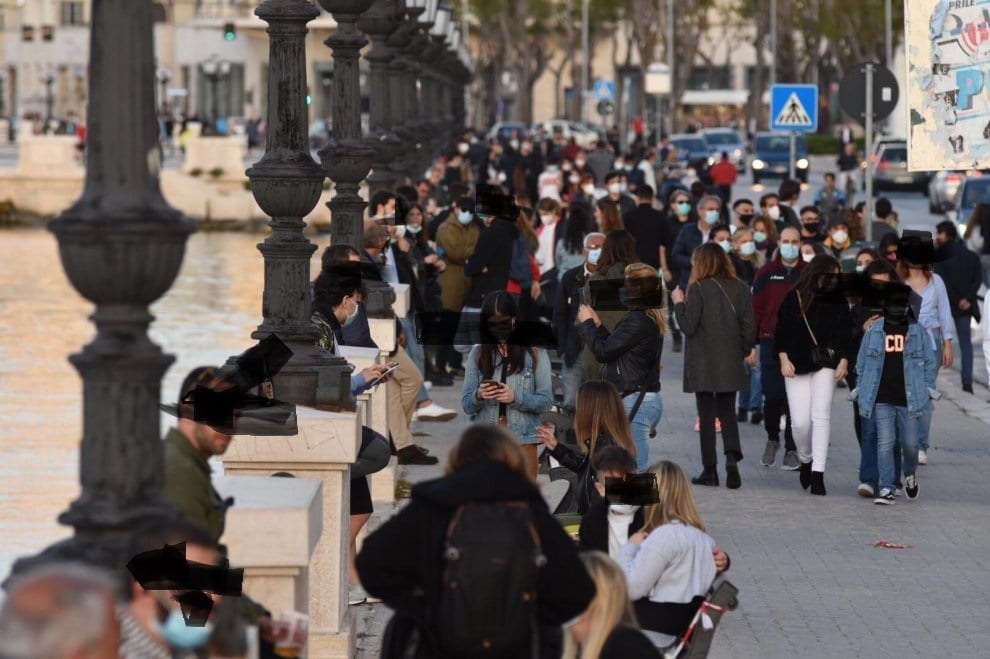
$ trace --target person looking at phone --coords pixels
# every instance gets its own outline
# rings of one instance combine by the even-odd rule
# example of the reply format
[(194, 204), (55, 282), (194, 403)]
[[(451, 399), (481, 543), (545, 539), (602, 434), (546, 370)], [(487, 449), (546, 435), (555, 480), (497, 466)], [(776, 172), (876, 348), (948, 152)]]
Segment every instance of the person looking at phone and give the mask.
[(590, 504), (602, 496), (597, 492), (592, 463), (599, 452), (606, 447), (619, 445), (634, 456), (636, 451), (632, 438), (631, 428), (621, 398), (613, 385), (603, 380), (592, 380), (583, 384), (578, 391), (574, 427), (580, 451), (576, 451), (565, 444), (558, 442), (553, 424), (544, 423), (537, 427), (537, 435), (555, 459), (577, 475), (574, 487), (569, 494), (573, 499), (568, 509), (584, 515)]
[(462, 406), (473, 422), (496, 424), (506, 427), (516, 435), (528, 462), (529, 474), (535, 479), (538, 471), (537, 448), (541, 441), (537, 431), (541, 412), (548, 411), (553, 401), (550, 361), (545, 349), (522, 345), (513, 335), (513, 329), (518, 317), (518, 311), (512, 296), (504, 291), (494, 291), (486, 296), (482, 305), (481, 314), (483, 343), (473, 346), (468, 356), (462, 392)]
[(663, 292), (661, 280), (656, 270), (647, 264), (633, 263), (625, 268), (621, 297), (625, 298), (628, 311), (610, 332), (594, 309), (586, 304), (579, 306), (577, 320), (581, 323), (579, 330), (584, 344), (590, 349), (598, 363), (602, 364), (601, 377), (612, 384), (620, 394), (631, 423), (638, 467), (643, 470), (649, 463), (649, 434), (662, 417), (663, 405), (660, 393), (659, 373), (664, 333), (668, 327), (663, 308)]

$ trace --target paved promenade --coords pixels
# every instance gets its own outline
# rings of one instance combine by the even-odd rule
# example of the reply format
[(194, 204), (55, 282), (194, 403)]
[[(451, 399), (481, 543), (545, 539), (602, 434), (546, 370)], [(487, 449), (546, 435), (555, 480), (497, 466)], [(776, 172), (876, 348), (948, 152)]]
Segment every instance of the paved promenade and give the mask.
[[(836, 390), (833, 406), (832, 441), (826, 475), (828, 497), (811, 497), (799, 487), (797, 473), (761, 467), (759, 460), (766, 440), (762, 429), (747, 423), (740, 428), (745, 459), (740, 466), (743, 484), (740, 490), (693, 488), (709, 532), (733, 560), (728, 577), (740, 588), (740, 607), (723, 618), (710, 656), (717, 658), (987, 656), (990, 638), (986, 617), (990, 607), (990, 420), (987, 388), (977, 384), (976, 397), (960, 392), (957, 372), (940, 376), (939, 387), (945, 394), (934, 415), (930, 464), (919, 468), (920, 498), (912, 503), (901, 498), (892, 506), (877, 506), (856, 494), (859, 452), (852, 426), (852, 409), (844, 390)], [(701, 469), (697, 435), (692, 431), (695, 414), (693, 396), (682, 393), (682, 354), (665, 352), (662, 382), (665, 409), (657, 438), (651, 441), (650, 459), (674, 459), (692, 475)], [(355, 607), (361, 657), (377, 657), (381, 633), (391, 611), (380, 605)], [(463, 413), (451, 423), (416, 423), (417, 440), (442, 459), (468, 421)], [(460, 380), (452, 388), (433, 389), (438, 403), (460, 410)], [(400, 476), (414, 482), (440, 475), (440, 467), (402, 467)], [(906, 549), (876, 548), (873, 544), (880, 539), (913, 546)], [(379, 509), (371, 524), (390, 513)]]

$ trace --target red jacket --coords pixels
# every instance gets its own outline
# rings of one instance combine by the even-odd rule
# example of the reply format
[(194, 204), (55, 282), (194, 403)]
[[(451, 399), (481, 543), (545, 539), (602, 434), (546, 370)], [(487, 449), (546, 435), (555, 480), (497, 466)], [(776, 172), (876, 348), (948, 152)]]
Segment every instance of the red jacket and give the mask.
[(720, 160), (710, 168), (709, 173), (713, 184), (717, 186), (725, 186), (734, 184), (738, 176), (738, 171), (735, 165), (731, 161), (725, 160)]
[(796, 283), (805, 264), (803, 260), (798, 259), (797, 264), (789, 270), (783, 263), (779, 255), (775, 259), (762, 267), (755, 275), (753, 283), (753, 300), (754, 318), (757, 329), (757, 341), (773, 340), (777, 323), (778, 312), (785, 296)]

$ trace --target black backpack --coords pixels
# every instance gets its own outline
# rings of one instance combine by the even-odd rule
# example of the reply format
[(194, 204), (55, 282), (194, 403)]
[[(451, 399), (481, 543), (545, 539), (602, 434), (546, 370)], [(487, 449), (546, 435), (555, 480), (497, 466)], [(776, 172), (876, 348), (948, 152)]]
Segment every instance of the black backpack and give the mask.
[(538, 571), (546, 562), (528, 504), (524, 502), (473, 502), (462, 505), (455, 513), (449, 525), (444, 550), (442, 589), (435, 627), (440, 647), (451, 654), (483, 657), (500, 655), (530, 643), (534, 658), (538, 653), (538, 638), (535, 625)]

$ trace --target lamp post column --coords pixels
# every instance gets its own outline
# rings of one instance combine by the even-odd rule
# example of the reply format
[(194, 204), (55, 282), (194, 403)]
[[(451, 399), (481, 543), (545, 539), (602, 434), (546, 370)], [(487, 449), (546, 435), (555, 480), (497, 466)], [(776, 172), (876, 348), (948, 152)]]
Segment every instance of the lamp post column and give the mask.
[(333, 50), (334, 72), (332, 101), (333, 135), (326, 147), (319, 152), (324, 171), (335, 184), (335, 195), (328, 205), (331, 211), (331, 231), (333, 244), (346, 243), (360, 250), (363, 243), (363, 213), (366, 203), (359, 195), (360, 184), (369, 173), (375, 150), (364, 143), (361, 134), (361, 98), (358, 62), (360, 50), (368, 43), (356, 26), (357, 18), (372, 5), (373, 0), (319, 0), (320, 6), (332, 14), (337, 23), (336, 31), (324, 42)]
[(57, 560), (78, 560), (118, 570), (123, 563), (126, 538), (141, 522), (178, 518), (179, 512), (163, 496), (164, 467), (160, 425), (161, 378), (174, 359), (150, 339), (147, 330), (153, 319), (148, 306), (168, 291), (180, 269), (188, 236), (195, 230), (194, 223), (168, 204), (160, 192), (151, 3), (128, 0), (93, 0), (88, 81), (89, 138), (84, 189), (80, 198), (48, 226), (57, 238), (61, 262), (73, 287), (96, 307), (91, 318), (96, 328), (96, 338), (68, 359), (82, 377), (83, 411), (80, 468), (81, 494), (57, 520), (73, 528), (75, 535), (15, 564), (14, 573), (39, 563)]
[(293, 356), (272, 380), (279, 399), (301, 405), (354, 409), (350, 386), (350, 368), (345, 360), (315, 346), (319, 333), (310, 321), (312, 312), (309, 291), (310, 259), (316, 248), (303, 234), (305, 223), (303, 219), (318, 203), (325, 177), (322, 168), (310, 156), (307, 133), (305, 36), (308, 22), (319, 16), (318, 10), (308, 0), (266, 0), (253, 12), (268, 24), (269, 46), (268, 132), (265, 155), (246, 172), (251, 181), (253, 194), (259, 205), (271, 218), (272, 233), (258, 247), (265, 261), (265, 284), (262, 303), (263, 320), (251, 337), (260, 340), (274, 334), (292, 350)]
[(370, 65), (370, 126), (366, 142), (375, 152), (371, 174), (368, 179), (369, 190), (372, 194), (379, 189), (394, 190), (399, 175), (394, 169), (394, 161), (401, 149), (401, 142), (391, 128), (389, 77), (389, 66), (396, 54), (388, 43), (388, 38), (398, 27), (399, 11), (396, 0), (375, 0), (374, 4), (359, 19), (358, 26), (372, 41), (372, 50), (365, 55)]

